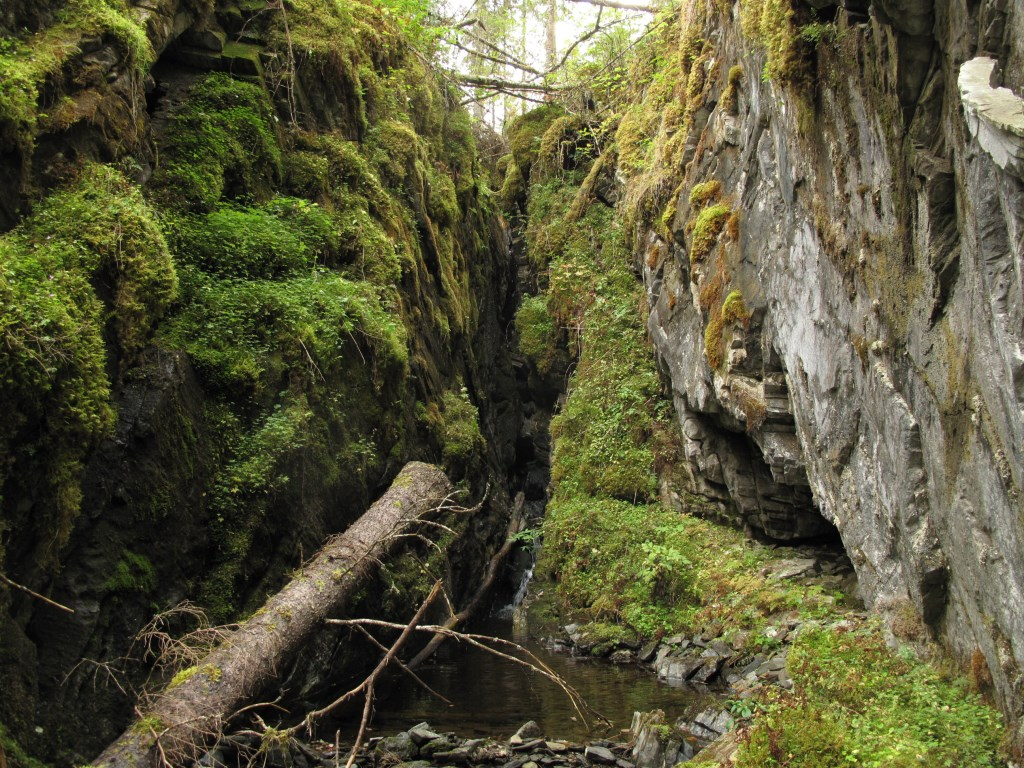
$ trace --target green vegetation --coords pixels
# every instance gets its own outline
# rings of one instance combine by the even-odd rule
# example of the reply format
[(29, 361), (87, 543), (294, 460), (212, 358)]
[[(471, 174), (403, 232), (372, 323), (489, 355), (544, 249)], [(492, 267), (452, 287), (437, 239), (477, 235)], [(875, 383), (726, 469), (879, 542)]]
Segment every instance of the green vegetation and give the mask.
[[(122, 367), (133, 361), (148, 339), (153, 328), (177, 293), (177, 280), (168, 250), (153, 213), (136, 189), (112, 168), (88, 165), (71, 187), (48, 198), (20, 227), (0, 238), (0, 327), (7, 352), (0, 360), (0, 391), (11, 412), (0, 429), (0, 482), (7, 493), (31, 476), (42, 479), (39, 506), (31, 523), (16, 518), (7, 522), (23, 531), (37, 530), (41, 544), (40, 561), (52, 564), (69, 533), (80, 503), (79, 477), (84, 456), (112, 428), (114, 416), (109, 400), (108, 353), (120, 352)], [(103, 339), (109, 323), (118, 348), (108, 351)]]
[(7, 765), (11, 768), (50, 768), (47, 764), (34, 758), (24, 751), (21, 745), (11, 737), (4, 725), (0, 722), (0, 747), (6, 756)]
[(763, 74), (764, 79), (776, 80), (785, 85), (803, 86), (808, 74), (795, 14), (790, 0), (742, 0), (740, 7), (740, 20), (744, 35), (762, 47), (766, 54), (766, 61)]
[(152, 182), (155, 200), (171, 210), (210, 212), (223, 197), (268, 200), (281, 173), (281, 152), (266, 91), (258, 85), (237, 80), (225, 74), (213, 73), (189, 90), (188, 101), (174, 116), (167, 132), (164, 156)]
[[(9, 142), (18, 146), (26, 163), (46, 106), (40, 101), (46, 83), (62, 83), (60, 73), (65, 64), (81, 52), (82, 40), (103, 36), (114, 40), (123, 53), (129, 70), (139, 75), (147, 69), (152, 59), (152, 52), (143, 25), (136, 22), (128, 12), (129, 3), (124, 0), (69, 0), (57, 14), (56, 23), (26, 39), (0, 38), (0, 72), (5, 73), (0, 83), (0, 144)], [(63, 94), (58, 91), (47, 96), (54, 102)]]
[(112, 592), (120, 592), (125, 593), (136, 592), (147, 594), (155, 590), (158, 584), (156, 571), (149, 559), (143, 555), (126, 550), (117, 564), (113, 572), (104, 584), (104, 588)]
[(724, 361), (723, 340), (723, 331), (736, 324), (744, 326), (749, 322), (750, 315), (745, 305), (742, 295), (739, 291), (733, 291), (728, 294), (719, 311), (711, 313), (711, 317), (705, 331), (705, 355), (709, 364), (714, 371), (720, 369)]
[(732, 212), (731, 207), (724, 203), (716, 203), (700, 210), (693, 222), (690, 252), (690, 264), (694, 265), (704, 260), (710, 253), (726, 226), (727, 221)]
[(482, 453), (485, 443), (480, 431), (478, 409), (471, 402), (466, 388), (462, 387), (459, 393), (451, 391), (445, 392), (442, 398), (442, 426), (441, 431), (442, 459), (446, 467), (455, 470), (464, 468), (478, 455)]
[(887, 646), (881, 627), (870, 623), (849, 629), (820, 628), (802, 632), (790, 652), (787, 665), (795, 685), (794, 694), (774, 696), (765, 712), (745, 735), (736, 764), (740, 768), (769, 768), (776, 765), (797, 768), (821, 768), (857, 765), (872, 768), (930, 765), (939, 766), (1002, 766), (998, 747), (1003, 731), (1000, 715), (968, 690), (963, 679), (951, 679), (908, 655), (896, 654)]
[(515, 324), (519, 337), (519, 349), (530, 361), (541, 375), (547, 374), (550, 370), (556, 354), (557, 330), (555, 323), (547, 309), (547, 298), (543, 296), (529, 296), (523, 298), (515, 317)]

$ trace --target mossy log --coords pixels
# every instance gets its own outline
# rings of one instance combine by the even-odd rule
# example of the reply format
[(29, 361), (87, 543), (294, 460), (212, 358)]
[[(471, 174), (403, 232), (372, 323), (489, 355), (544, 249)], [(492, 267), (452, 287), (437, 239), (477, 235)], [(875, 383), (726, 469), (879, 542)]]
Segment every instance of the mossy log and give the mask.
[(286, 664), (328, 617), (338, 616), (381, 559), (394, 549), (402, 534), (436, 509), (453, 489), (445, 474), (435, 466), (414, 462), (406, 465), (388, 490), (362, 517), (343, 533), (331, 539), (294, 579), (196, 665), (197, 672), (170, 685), (140, 712), (139, 718), (91, 764), (113, 768), (138, 768), (149, 765), (190, 763), (221, 730), (223, 723), (273, 681)]

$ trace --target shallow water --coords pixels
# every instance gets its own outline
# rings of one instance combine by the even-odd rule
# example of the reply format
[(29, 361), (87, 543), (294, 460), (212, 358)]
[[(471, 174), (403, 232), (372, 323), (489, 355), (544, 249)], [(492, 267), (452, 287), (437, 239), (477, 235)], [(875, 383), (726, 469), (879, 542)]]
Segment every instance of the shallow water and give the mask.
[(526, 721), (535, 719), (547, 737), (581, 741), (589, 738), (618, 736), (621, 729), (628, 729), (634, 711), (664, 710), (670, 722), (707, 704), (708, 694), (659, 682), (649, 670), (550, 652), (523, 632), (514, 630), (511, 619), (492, 618), (475, 632), (503, 637), (523, 645), (572, 685), (594, 709), (613, 722), (611, 728), (590, 727), (558, 686), (530, 671), (477, 649), (449, 641), (417, 673), (426, 683), (453, 703), (450, 707), (405, 677), (387, 700), (379, 702), (371, 734), (388, 735), (425, 721), (438, 731), (455, 731), (460, 737), (487, 736), (508, 737)]

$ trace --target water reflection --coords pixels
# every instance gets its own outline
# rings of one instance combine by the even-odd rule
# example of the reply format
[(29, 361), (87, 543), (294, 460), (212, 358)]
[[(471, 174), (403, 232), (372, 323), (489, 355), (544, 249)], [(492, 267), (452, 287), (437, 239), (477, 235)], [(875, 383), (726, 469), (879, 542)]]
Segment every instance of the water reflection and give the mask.
[(628, 729), (634, 710), (662, 709), (671, 720), (689, 713), (707, 698), (688, 688), (673, 687), (659, 682), (649, 671), (549, 652), (541, 644), (514, 630), (510, 619), (493, 618), (477, 632), (508, 638), (528, 648), (580, 692), (590, 705), (613, 723), (612, 729), (589, 729), (564, 692), (556, 685), (526, 669), (469, 646), (449, 641), (417, 673), (427, 684), (453, 702), (450, 707), (404, 676), (391, 696), (379, 704), (373, 731), (384, 736), (427, 720), (435, 730), (456, 732), (460, 736), (509, 736), (526, 720), (536, 720), (548, 737), (578, 740), (599, 736), (617, 736), (620, 729)]

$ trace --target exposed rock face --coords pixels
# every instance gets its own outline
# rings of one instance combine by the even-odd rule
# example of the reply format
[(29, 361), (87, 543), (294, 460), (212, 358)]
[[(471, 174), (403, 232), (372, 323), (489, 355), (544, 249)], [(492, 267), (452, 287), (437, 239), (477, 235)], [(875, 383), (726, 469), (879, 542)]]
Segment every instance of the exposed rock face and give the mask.
[[(720, 84), (694, 118), (683, 161), (688, 164), (668, 242), (650, 230), (641, 239), (651, 306), (649, 330), (673, 386), (695, 488), (733, 502), (741, 521), (776, 538), (807, 536), (821, 529), (818, 513), (838, 528), (868, 603), (890, 616), (916, 614), (962, 658), (983, 654), (1004, 707), (1017, 713), (1024, 699), (1024, 289), (1024, 175), (1021, 171), (1021, 71), (1023, 3), (883, 2), (862, 9), (836, 9), (835, 38), (817, 41), (814, 106), (775, 82), (762, 80), (763, 54), (739, 30), (738, 8), (728, 20), (710, 12), (703, 38), (718, 41), (710, 69)], [(722, 184), (722, 200), (739, 212), (738, 235), (721, 237), (714, 252), (693, 259), (691, 188), (714, 178)], [(717, 270), (747, 310), (732, 317), (701, 299)], [(723, 318), (721, 363), (713, 371), (704, 348), (719, 340), (705, 330), (715, 311)], [(730, 66), (739, 63), (745, 72), (733, 99), (719, 99)], [(1002, 72), (1003, 82), (988, 79), (994, 68)], [(971, 60), (981, 50), (993, 56)]]

